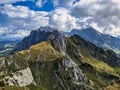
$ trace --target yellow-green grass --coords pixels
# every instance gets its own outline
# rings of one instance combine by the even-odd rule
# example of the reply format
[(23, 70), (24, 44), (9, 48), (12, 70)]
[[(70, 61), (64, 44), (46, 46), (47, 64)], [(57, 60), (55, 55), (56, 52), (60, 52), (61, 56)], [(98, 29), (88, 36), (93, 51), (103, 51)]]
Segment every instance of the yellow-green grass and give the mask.
[(79, 55), (83, 58), (84, 62), (89, 64), (95, 68), (98, 72), (105, 72), (109, 74), (111, 74), (115, 76), (119, 76), (116, 72), (116, 70), (112, 67), (108, 65), (108, 64), (93, 57), (89, 55), (86, 57), (84, 57), (84, 54), (83, 56), (80, 52)]
[(120, 90), (120, 84), (115, 82), (114, 80), (112, 83), (103, 89), (104, 90)]
[(0, 87), (0, 90), (29, 90), (29, 88), (25, 87), (12, 86), (7, 86), (5, 87)]
[(43, 62), (47, 61), (51, 61), (56, 59), (62, 56), (61, 55), (61, 54), (51, 46), (52, 45), (47, 42), (48, 41), (43, 41), (45, 42), (42, 42), (32, 46), (27, 50), (20, 51), (18, 54), (19, 58), (20, 59), (24, 60), (25, 59), (29, 59), (30, 61), (34, 61), (38, 59), (41, 59), (37, 61), (42, 61), (40, 62), (44, 61)]
[(10, 86), (0, 87), (0, 90), (46, 90), (44, 87), (31, 85), (27, 87), (12, 86)]

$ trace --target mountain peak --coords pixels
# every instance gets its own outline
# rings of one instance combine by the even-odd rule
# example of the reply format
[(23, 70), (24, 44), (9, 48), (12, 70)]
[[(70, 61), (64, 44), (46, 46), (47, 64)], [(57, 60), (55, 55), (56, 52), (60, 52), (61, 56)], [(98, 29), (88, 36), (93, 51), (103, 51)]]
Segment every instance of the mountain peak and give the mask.
[(65, 36), (55, 28), (49, 27), (41, 27), (35, 30), (32, 30), (29, 36), (25, 37), (22, 41), (22, 42), (18, 44), (16, 48), (15, 47), (14, 51), (18, 51), (27, 49), (31, 46), (41, 42), (43, 41), (52, 40), (56, 40), (56, 41), (61, 48), (63, 48), (64, 44), (64, 38)]
[(80, 29), (82, 30), (76, 29), (74, 29), (70, 32), (73, 33), (78, 33), (83, 32), (93, 34), (103, 34), (101, 33), (92, 27), (88, 27), (90, 28)]

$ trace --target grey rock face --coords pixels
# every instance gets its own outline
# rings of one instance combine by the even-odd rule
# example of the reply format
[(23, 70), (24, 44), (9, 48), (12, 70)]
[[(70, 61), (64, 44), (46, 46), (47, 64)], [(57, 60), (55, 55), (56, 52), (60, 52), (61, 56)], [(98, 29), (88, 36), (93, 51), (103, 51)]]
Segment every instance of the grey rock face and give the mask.
[[(49, 63), (41, 63), (37, 62), (35, 63), (31, 63), (30, 66), (33, 76), (37, 85), (45, 86), (46, 87), (50, 89), (48, 90), (93, 90), (94, 83), (87, 78), (86, 76), (78, 66), (70, 60), (66, 58), (61, 58), (63, 59), (58, 59)], [(93, 85), (90, 84), (92, 83)]]
[[(55, 76), (58, 80), (60, 85), (65, 89), (63, 90), (74, 90), (72, 89), (77, 90), (92, 90), (93, 89), (91, 85), (90, 87), (90, 82), (89, 81), (85, 75), (80, 68), (78, 68), (74, 62), (73, 64), (73, 61), (65, 59), (63, 59), (63, 60), (56, 63), (56, 66), (59, 68), (56, 68), (54, 72), (55, 72)], [(63, 75), (62, 72), (65, 72)]]

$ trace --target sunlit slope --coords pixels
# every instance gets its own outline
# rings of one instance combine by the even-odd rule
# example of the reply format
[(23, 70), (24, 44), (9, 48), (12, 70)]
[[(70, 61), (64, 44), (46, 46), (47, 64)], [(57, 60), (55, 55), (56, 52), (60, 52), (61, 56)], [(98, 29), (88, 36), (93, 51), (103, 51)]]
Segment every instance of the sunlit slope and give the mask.
[(29, 59), (31, 61), (37, 61), (37, 60), (41, 62), (51, 61), (56, 59), (60, 57), (61, 57), (60, 52), (59, 52), (52, 47), (51, 44), (46, 41), (39, 43), (30, 47), (28, 50), (24, 50), (17, 53), (19, 59), (21, 59), (21, 60), (25, 58)]

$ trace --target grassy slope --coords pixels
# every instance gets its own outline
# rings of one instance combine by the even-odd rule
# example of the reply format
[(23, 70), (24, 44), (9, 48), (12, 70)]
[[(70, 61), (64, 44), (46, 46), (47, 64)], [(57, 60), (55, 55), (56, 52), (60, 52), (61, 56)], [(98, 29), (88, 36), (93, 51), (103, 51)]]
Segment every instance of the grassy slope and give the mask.
[(30, 85), (32, 86), (24, 87), (12, 86), (1, 87), (0, 90), (46, 90), (46, 89), (40, 86), (36, 86)]
[(29, 57), (29, 60), (34, 62), (37, 58), (41, 58), (41, 61), (40, 62), (44, 61), (42, 62), (50, 61), (54, 60), (60, 57), (60, 53), (53, 48), (48, 42), (42, 42), (40, 43), (39, 43), (30, 47), (29, 50), (24, 50), (19, 52), (18, 54), (18, 58), (19, 58), (23, 60), (25, 58)]

